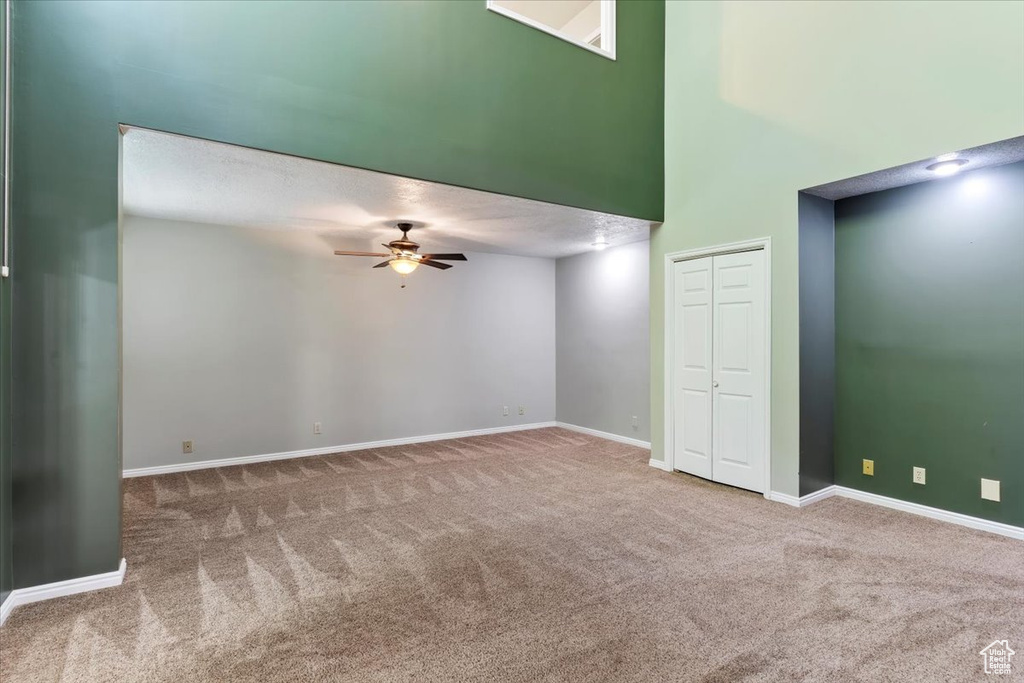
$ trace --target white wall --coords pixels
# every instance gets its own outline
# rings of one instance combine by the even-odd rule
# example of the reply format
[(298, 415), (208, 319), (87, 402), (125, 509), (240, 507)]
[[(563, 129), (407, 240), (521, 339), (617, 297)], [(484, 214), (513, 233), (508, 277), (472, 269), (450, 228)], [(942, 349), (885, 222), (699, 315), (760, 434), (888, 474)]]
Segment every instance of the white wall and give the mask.
[(601, 4), (598, 0), (594, 0), (588, 4), (577, 14), (559, 29), (565, 34), (579, 41), (584, 41), (596, 30), (601, 28)]
[[(333, 257), (330, 241), (316, 235), (146, 219), (130, 216), (125, 219), (123, 254), (123, 445), (125, 469), (333, 446), (438, 433), (550, 421), (555, 419), (555, 264), (554, 260), (469, 253), (469, 261), (444, 272), (420, 268), (400, 290), (400, 277), (388, 269), (371, 270), (374, 260)], [(183, 456), (180, 442), (192, 438), (196, 452)], [(313, 435), (313, 421), (322, 421), (322, 435)], [(502, 417), (502, 405), (511, 406), (510, 417)]]
[[(649, 242), (644, 241), (557, 260), (556, 270), (557, 318), (557, 417), (559, 421), (645, 441), (650, 441), (649, 246)], [(638, 426), (633, 428), (631, 416), (638, 416)]]

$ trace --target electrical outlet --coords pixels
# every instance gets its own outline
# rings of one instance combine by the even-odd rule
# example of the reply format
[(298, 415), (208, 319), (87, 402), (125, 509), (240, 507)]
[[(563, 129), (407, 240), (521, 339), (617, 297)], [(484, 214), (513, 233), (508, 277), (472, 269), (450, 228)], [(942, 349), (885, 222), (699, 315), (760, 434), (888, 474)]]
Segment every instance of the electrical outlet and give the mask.
[(193, 453), (193, 440), (187, 440), (182, 442), (182, 454), (189, 454)]
[(521, 405), (518, 408), (518, 413), (520, 416), (525, 415), (525, 407)]
[(633, 415), (635, 416), (632, 416), (631, 425), (634, 429), (638, 428), (638, 416)]
[(313, 432), (316, 436), (317, 435), (321, 434), (322, 428), (321, 422), (314, 422), (313, 427)]
[(862, 468), (863, 474), (869, 476), (873, 476), (874, 472), (874, 464), (873, 460), (863, 459), (862, 464)]
[(1000, 481), (981, 478), (981, 498), (987, 500), (998, 502), (1000, 501)]
[(502, 415), (505, 416), (509, 416), (510, 412), (509, 413), (509, 408), (506, 404), (506, 406), (503, 406), (503, 411)]
[(913, 483), (922, 485), (926, 485), (926, 469), (921, 467), (913, 467), (913, 475), (912, 479)]

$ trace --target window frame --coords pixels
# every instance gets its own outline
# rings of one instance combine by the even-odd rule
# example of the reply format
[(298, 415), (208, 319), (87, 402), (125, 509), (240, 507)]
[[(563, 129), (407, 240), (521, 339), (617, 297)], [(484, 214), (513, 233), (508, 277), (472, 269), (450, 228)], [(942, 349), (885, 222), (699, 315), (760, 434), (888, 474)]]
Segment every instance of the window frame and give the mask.
[(569, 43), (616, 62), (616, 0), (600, 0), (601, 23), (597, 33), (601, 38), (601, 48), (591, 44), (587, 40), (592, 40), (597, 36), (592, 32), (585, 40), (577, 40), (552, 27), (518, 13), (499, 4), (497, 0), (486, 0), (487, 9), (563, 40)]

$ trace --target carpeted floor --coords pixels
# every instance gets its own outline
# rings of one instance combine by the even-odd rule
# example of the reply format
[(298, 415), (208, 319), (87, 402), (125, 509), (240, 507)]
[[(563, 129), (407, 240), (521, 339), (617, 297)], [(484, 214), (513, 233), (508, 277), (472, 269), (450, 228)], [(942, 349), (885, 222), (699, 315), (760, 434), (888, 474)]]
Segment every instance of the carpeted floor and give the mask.
[(547, 429), (125, 481), (125, 553), (129, 571), (122, 587), (17, 608), (0, 634), (0, 678), (6, 683), (26, 681), (723, 681), (984, 681), (980, 650), (998, 637), (1024, 654), (1024, 543), (839, 498), (797, 510), (749, 493), (650, 468), (646, 451), (557, 429)]

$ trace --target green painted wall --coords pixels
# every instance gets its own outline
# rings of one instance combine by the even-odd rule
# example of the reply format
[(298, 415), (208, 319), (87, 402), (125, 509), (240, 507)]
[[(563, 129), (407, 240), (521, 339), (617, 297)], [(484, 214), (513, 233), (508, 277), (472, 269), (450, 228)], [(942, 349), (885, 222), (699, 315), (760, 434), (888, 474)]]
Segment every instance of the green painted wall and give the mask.
[[(10, 280), (0, 278), (0, 605), (6, 599), (13, 586), (12, 563), (11, 452), (10, 407), (11, 318)], [(5, 141), (3, 134), (5, 118), (4, 97), (6, 90), (6, 58), (0, 58), (0, 165), (4, 157)], [(0, 55), (6, 55), (6, 14), (0, 5)], [(0, 208), (0, 234), (6, 217)], [(0, 207), (3, 203), (4, 186), (0, 183)]]
[(433, 2), (236, 3), (208, 2), (16, 2), (14, 8), (14, 271), (14, 584), (24, 586), (112, 570), (120, 559), (120, 463), (118, 436), (118, 121), (126, 123), (575, 206), (653, 219), (662, 215), (664, 3), (620, 2), (617, 20), (618, 60), (613, 62), (486, 10), (484, 1)]
[(773, 264), (772, 393), (772, 488), (796, 496), (799, 476), (798, 190), (946, 152), (1020, 135), (1024, 128), (1024, 2), (913, 2), (891, 3), (837, 2), (668, 2), (666, 12), (665, 223), (653, 232), (651, 245), (652, 419), (653, 458), (663, 458), (664, 402), (664, 253), (764, 236), (772, 237)]
[[(1024, 523), (1024, 162), (960, 174), (956, 177), (837, 201), (835, 205), (836, 345), (836, 484), (1014, 525)], [(980, 499), (980, 477), (1001, 480), (1002, 501), (997, 503)], [(926, 486), (912, 484), (913, 466), (927, 468)], [(861, 474), (861, 458), (875, 460), (875, 476)]]

